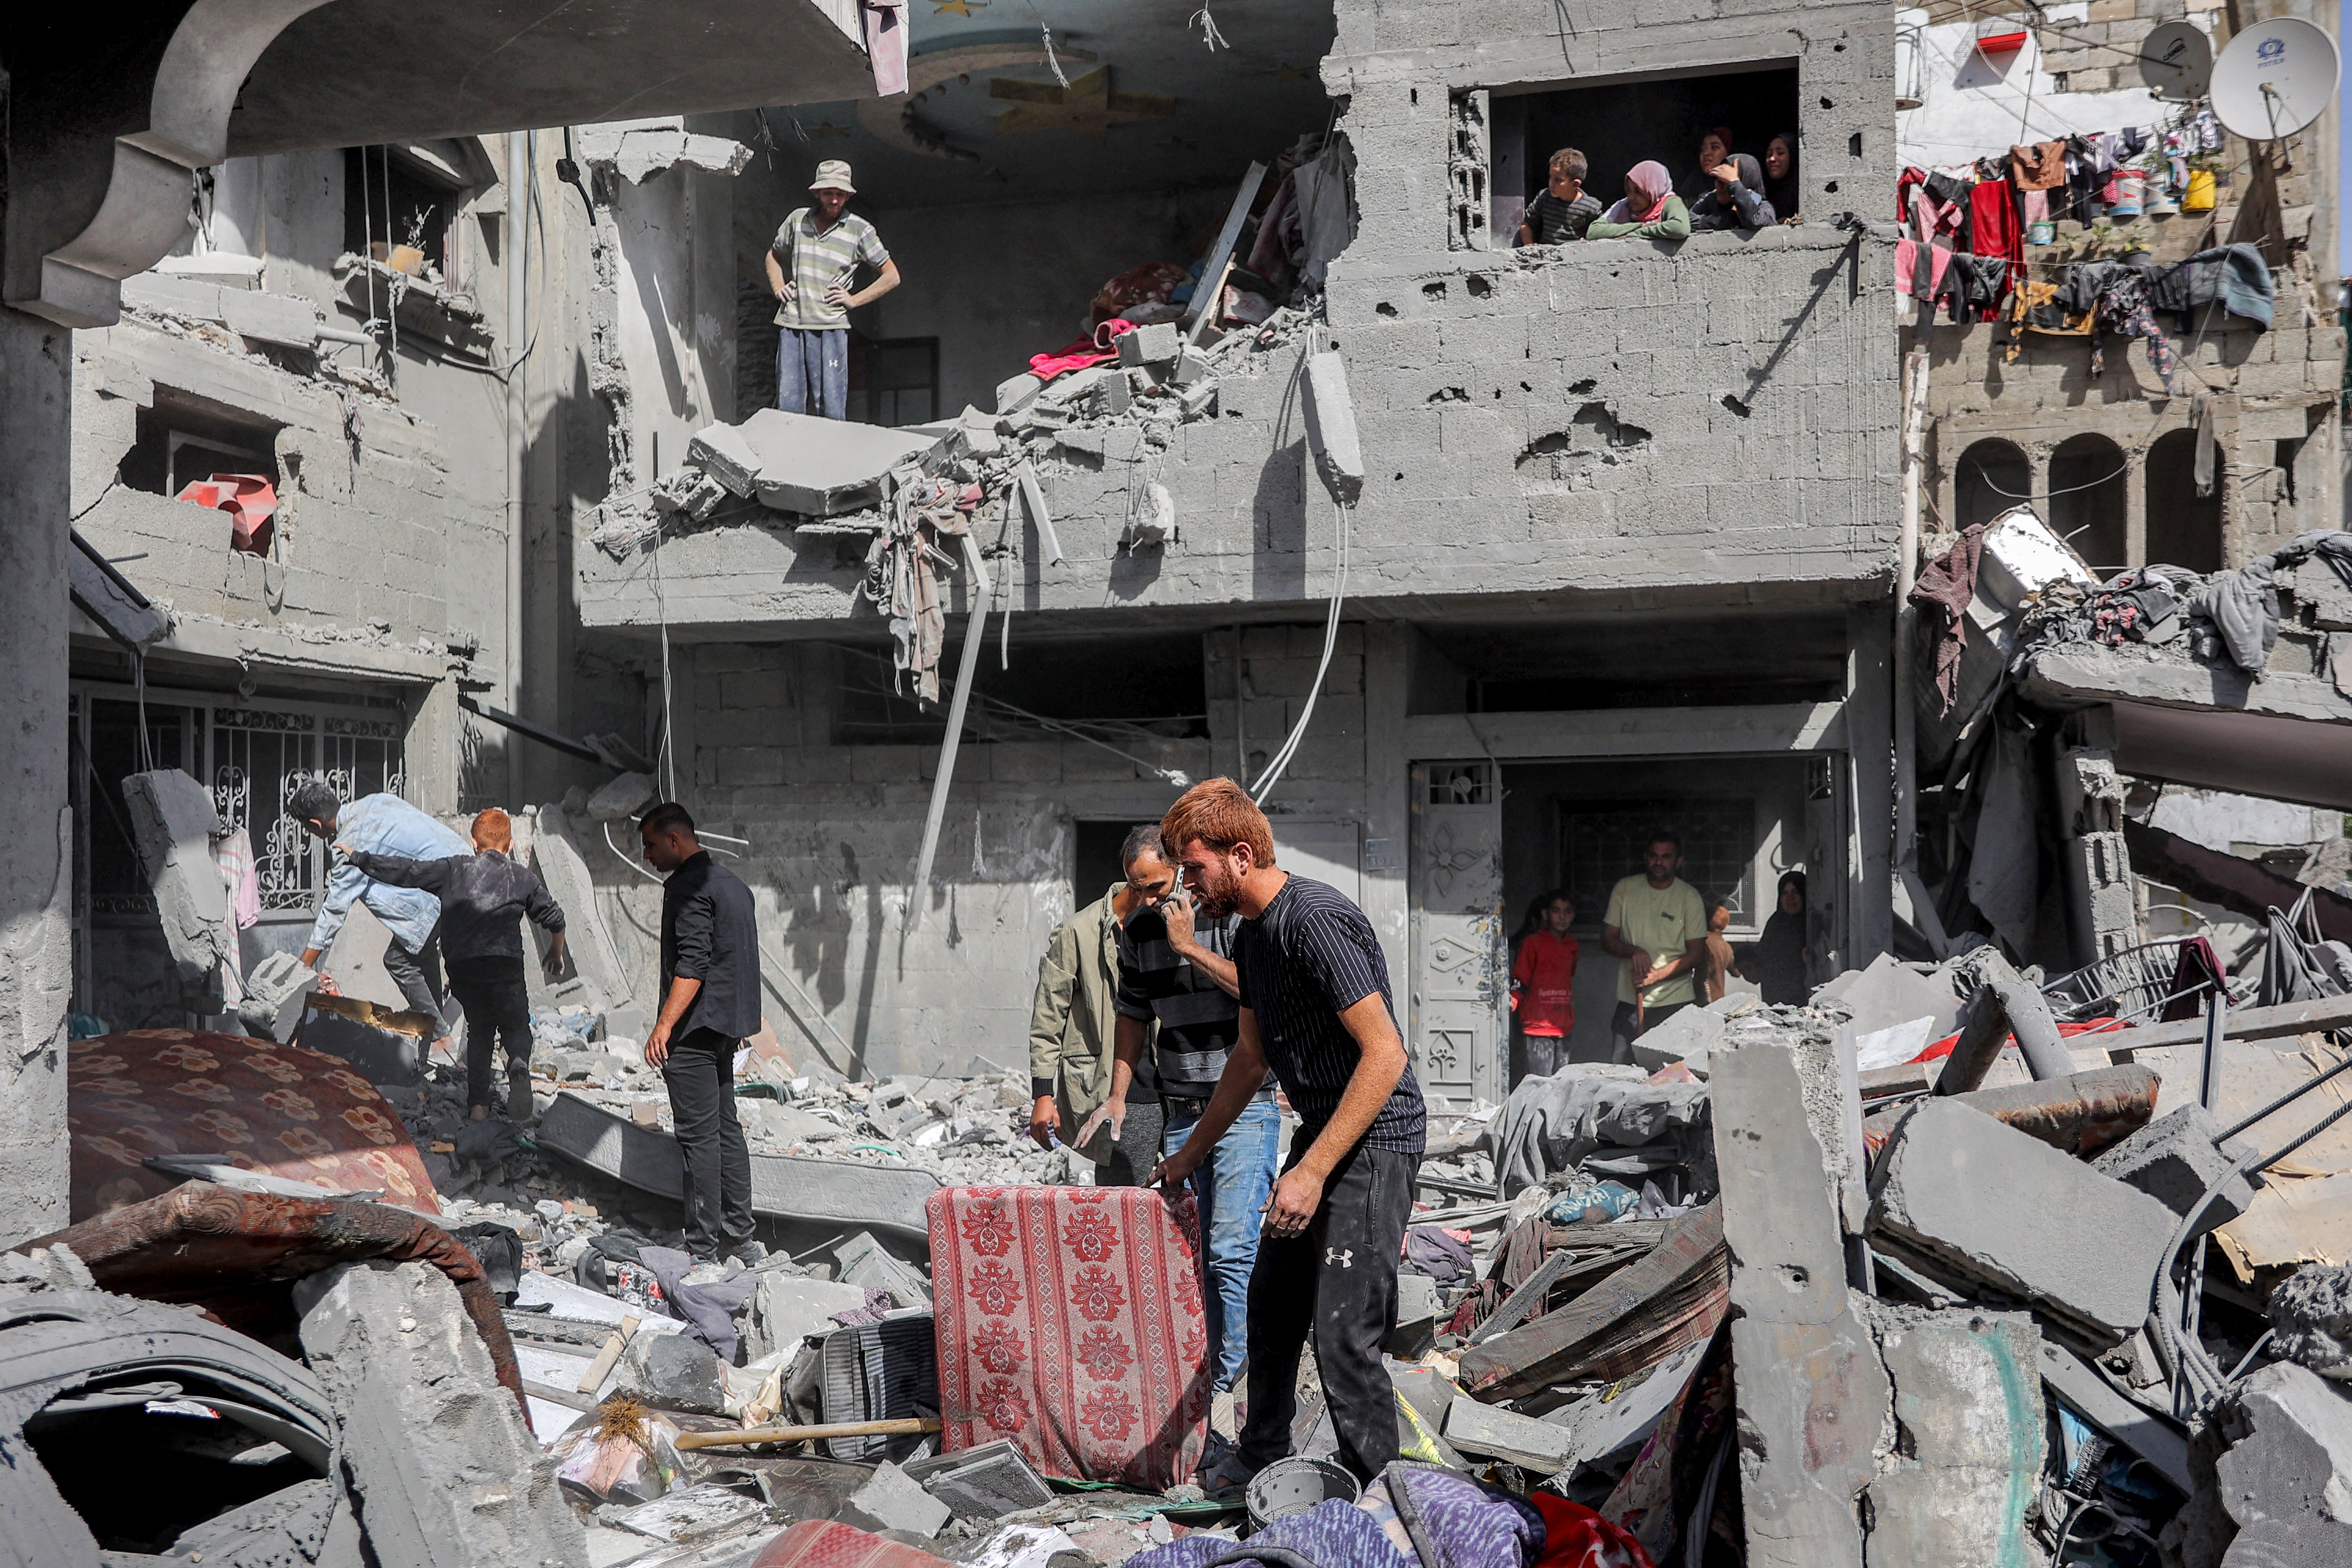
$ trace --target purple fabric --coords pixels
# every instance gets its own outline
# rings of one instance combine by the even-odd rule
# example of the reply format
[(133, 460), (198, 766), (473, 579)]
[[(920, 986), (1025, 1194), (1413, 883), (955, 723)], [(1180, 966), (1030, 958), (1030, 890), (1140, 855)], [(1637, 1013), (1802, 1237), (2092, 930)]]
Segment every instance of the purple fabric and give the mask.
[[(1195, 1534), (1129, 1558), (1129, 1568), (1235, 1568), (1247, 1563), (1270, 1568), (1528, 1568), (1541, 1554), (1547, 1533), (1540, 1513), (1523, 1499), (1438, 1467), (1399, 1460), (1385, 1468), (1369, 1491), (1385, 1489), (1390, 1508), (1378, 1510), (1336, 1500), (1274, 1522), (1248, 1540), (1237, 1542)], [(1402, 1548), (1381, 1521), (1394, 1517), (1413, 1545)]]
[(1474, 1278), (1475, 1263), (1468, 1245), (1434, 1226), (1412, 1227), (1408, 1230), (1405, 1267), (1442, 1283), (1452, 1283)]
[(672, 1312), (688, 1323), (688, 1335), (705, 1344), (726, 1363), (733, 1365), (740, 1344), (732, 1317), (750, 1299), (758, 1285), (757, 1276), (737, 1266), (723, 1279), (704, 1284), (686, 1284), (683, 1278), (696, 1266), (690, 1255), (676, 1249), (647, 1246), (640, 1252), (640, 1260), (657, 1279)]
[(1303, 1513), (1278, 1519), (1246, 1542), (1230, 1542), (1207, 1534), (1192, 1534), (1129, 1559), (1129, 1568), (1223, 1568), (1227, 1565), (1259, 1563), (1270, 1568), (1412, 1568), (1411, 1561), (1391, 1543), (1371, 1515), (1347, 1501), (1332, 1499)]

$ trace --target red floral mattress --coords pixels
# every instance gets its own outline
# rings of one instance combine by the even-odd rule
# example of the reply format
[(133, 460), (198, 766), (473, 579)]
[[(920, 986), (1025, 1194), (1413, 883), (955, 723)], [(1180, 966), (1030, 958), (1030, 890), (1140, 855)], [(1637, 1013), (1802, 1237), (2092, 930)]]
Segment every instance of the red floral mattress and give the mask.
[(1027, 1186), (943, 1189), (928, 1199), (944, 1451), (1009, 1438), (1043, 1474), (1160, 1490), (1192, 1479), (1205, 1445), (1213, 1381), (1198, 1272), (1198, 1207), (1189, 1195), (1172, 1202), (1150, 1188)]
[(391, 1203), (438, 1215), (437, 1196), (403, 1121), (367, 1080), (337, 1057), (236, 1035), (160, 1028), (121, 1032), (71, 1042), (68, 1058), (68, 1109), (70, 1135), (70, 1215), (78, 1223), (121, 1205), (163, 1194), (187, 1179), (145, 1167), (148, 1156), (168, 1153), (212, 1156), (239, 1167), (342, 1192), (380, 1192)]

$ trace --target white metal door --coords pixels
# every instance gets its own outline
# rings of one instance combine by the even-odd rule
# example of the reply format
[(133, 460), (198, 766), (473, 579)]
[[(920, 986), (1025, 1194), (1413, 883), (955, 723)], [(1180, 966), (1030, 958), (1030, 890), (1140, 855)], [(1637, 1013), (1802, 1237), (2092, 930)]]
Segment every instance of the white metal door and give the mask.
[(1499, 1103), (1507, 1092), (1505, 933), (1502, 898), (1500, 788), (1493, 761), (1413, 763), (1410, 877), (1412, 920), (1411, 1047), (1424, 1092), (1465, 1107), (1472, 1099)]

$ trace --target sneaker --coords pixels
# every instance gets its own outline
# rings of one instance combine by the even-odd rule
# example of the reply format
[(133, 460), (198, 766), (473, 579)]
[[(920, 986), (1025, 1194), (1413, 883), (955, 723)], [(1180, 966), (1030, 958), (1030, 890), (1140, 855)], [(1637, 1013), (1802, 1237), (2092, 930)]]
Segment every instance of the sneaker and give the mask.
[(730, 1258), (737, 1259), (747, 1268), (756, 1267), (768, 1257), (768, 1250), (763, 1244), (755, 1239), (746, 1241), (733, 1247), (725, 1249), (719, 1255), (722, 1260)]

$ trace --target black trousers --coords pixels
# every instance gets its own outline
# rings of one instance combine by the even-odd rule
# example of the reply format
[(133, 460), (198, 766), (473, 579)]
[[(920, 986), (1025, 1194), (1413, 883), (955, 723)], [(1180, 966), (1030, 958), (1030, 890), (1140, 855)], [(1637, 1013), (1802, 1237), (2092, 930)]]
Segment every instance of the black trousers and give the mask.
[(530, 1065), (533, 1046), (522, 960), (450, 961), (449, 989), (466, 1017), (468, 1107), (489, 1105), (493, 1042), (504, 1047), (508, 1071), (509, 1117), (527, 1117), (530, 1112)]
[(395, 937), (389, 939), (381, 962), (388, 976), (401, 992), (409, 1010), (425, 1013), (438, 1019), (441, 1006), (434, 982), (437, 975), (427, 973), (439, 968), (437, 927), (420, 949), (409, 950)]
[(1692, 1004), (1679, 1004), (1650, 1007), (1639, 1015), (1633, 1004), (1618, 1003), (1612, 1022), (1612, 1061), (1622, 1064), (1632, 1062), (1631, 1047), (1632, 1042)]
[[(1393, 1386), (1382, 1364), (1381, 1345), (1394, 1317), (1398, 1264), (1411, 1212), (1419, 1157), (1358, 1144), (1333, 1172), (1305, 1236), (1294, 1238), (1261, 1237), (1249, 1289), (1247, 1420), (1237, 1446), (1244, 1462), (1258, 1468), (1289, 1454), (1299, 1353), (1312, 1331), (1318, 1369), (1338, 1438), (1339, 1460), (1367, 1481), (1398, 1456), (1398, 1422)], [(1284, 1169), (1296, 1165), (1312, 1142), (1302, 1129)]]
[(1165, 1120), (1164, 1109), (1156, 1096), (1130, 1100), (1118, 1142), (1108, 1161), (1096, 1164), (1096, 1184), (1107, 1186), (1142, 1186), (1160, 1160)]
[(698, 1258), (710, 1259), (754, 1237), (748, 1145), (738, 1119), (733, 1092), (733, 1058), (740, 1042), (710, 1030), (698, 1029), (672, 1039), (663, 1070), (673, 1114), (674, 1127), (684, 1166), (684, 1222), (688, 1251)]

